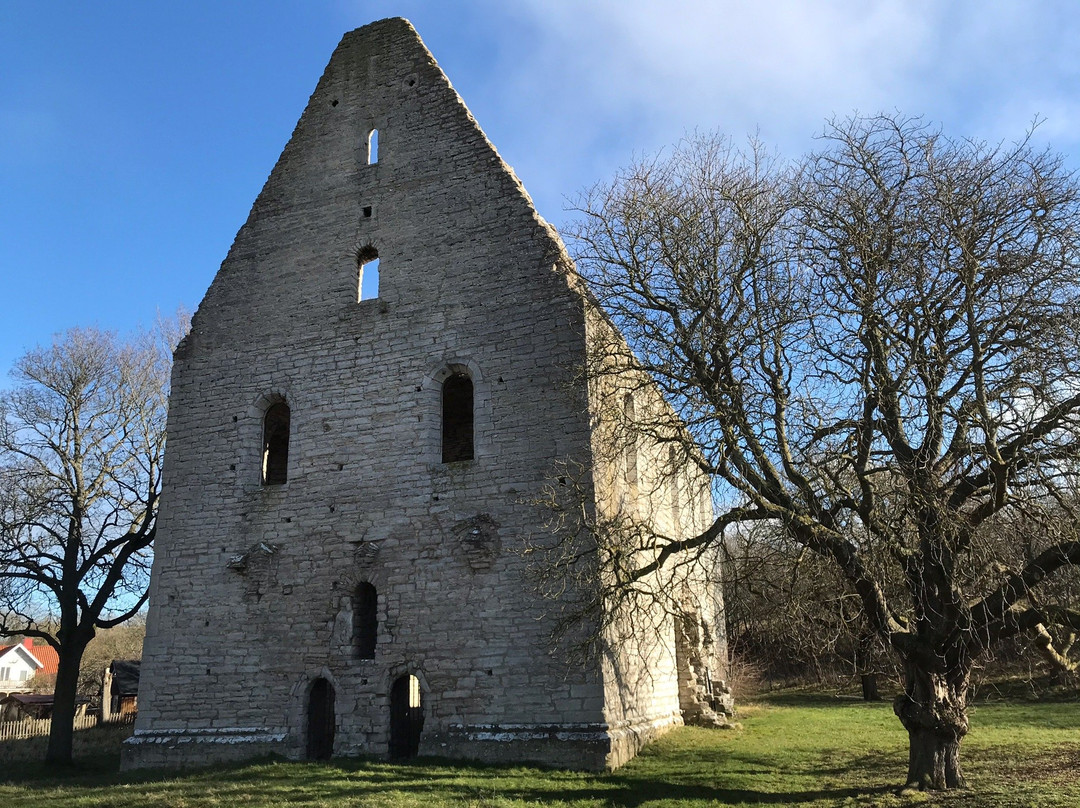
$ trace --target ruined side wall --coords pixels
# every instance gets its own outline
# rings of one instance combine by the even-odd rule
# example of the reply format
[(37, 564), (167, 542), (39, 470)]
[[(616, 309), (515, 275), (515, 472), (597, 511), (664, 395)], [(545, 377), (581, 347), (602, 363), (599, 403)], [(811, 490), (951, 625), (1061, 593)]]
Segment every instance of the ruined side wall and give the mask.
[[(308, 693), (317, 677), (331, 681), (335, 692), (335, 754), (386, 753), (390, 688), (396, 677), (409, 672), (420, 679), (424, 720), (420, 753), (531, 760), (577, 767), (602, 767), (608, 756), (602, 676), (596, 670), (567, 668), (548, 654), (542, 606), (532, 597), (519, 548), (543, 518), (531, 503), (559, 457), (586, 457), (590, 447), (586, 397), (572, 370), (583, 361), (583, 302), (556, 265), (557, 242), (406, 21), (390, 19), (344, 37), (294, 133), (194, 318), (193, 330), (177, 354), (169, 419), (169, 443), (136, 733), (125, 753), (125, 766), (198, 764), (273, 751), (297, 758), (305, 753)], [(441, 464), (439, 384), (449, 369), (467, 369), (475, 386), (475, 460)], [(261, 420), (268, 402), (281, 398), (292, 408), (287, 484), (260, 486)], [(351, 593), (361, 580), (377, 587), (379, 628), (375, 660), (356, 659), (352, 643)], [(355, 251), (371, 244), (380, 256), (380, 296), (357, 303)], [(367, 140), (371, 128), (379, 129), (379, 163), (368, 165)]]
[[(611, 526), (605, 539), (632, 551), (639, 565), (655, 558), (654, 537), (681, 539), (703, 532), (714, 518), (708, 478), (686, 456), (688, 445), (683, 426), (652, 381), (636, 367), (623, 339), (592, 303), (586, 311), (592, 423), (593, 469), (597, 521)], [(630, 610), (620, 611), (605, 633), (609, 651), (604, 661), (605, 715), (617, 742), (613, 743), (609, 766), (621, 765), (651, 739), (708, 708), (706, 688), (697, 685), (726, 661), (722, 597), (710, 558), (697, 559), (675, 556), (667, 565), (644, 582), (651, 594), (633, 599)]]

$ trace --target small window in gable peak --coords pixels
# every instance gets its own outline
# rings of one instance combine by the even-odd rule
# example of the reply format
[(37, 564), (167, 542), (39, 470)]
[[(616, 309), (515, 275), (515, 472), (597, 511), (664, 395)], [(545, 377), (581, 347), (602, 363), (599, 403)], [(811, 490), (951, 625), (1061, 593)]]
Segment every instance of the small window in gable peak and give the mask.
[(378, 163), (379, 139), (379, 133), (377, 129), (372, 129), (369, 134), (367, 142), (368, 148), (368, 164), (371, 165)]
[(357, 270), (357, 301), (361, 301), (379, 298), (379, 255), (377, 249), (371, 245), (367, 245), (358, 249), (355, 254)]

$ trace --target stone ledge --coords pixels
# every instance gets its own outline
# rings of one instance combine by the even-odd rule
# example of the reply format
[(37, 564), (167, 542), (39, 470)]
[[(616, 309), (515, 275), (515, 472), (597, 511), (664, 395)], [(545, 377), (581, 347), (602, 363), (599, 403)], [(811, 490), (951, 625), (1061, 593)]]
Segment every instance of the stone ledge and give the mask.
[(422, 741), (420, 754), (477, 760), (493, 763), (532, 763), (561, 768), (597, 771), (612, 770), (633, 757), (642, 746), (683, 722), (676, 713), (633, 722), (621, 722), (617, 725), (602, 723), (514, 724), (452, 724), (444, 731)]
[(122, 771), (145, 768), (185, 768), (245, 760), (273, 754), (284, 754), (287, 732), (259, 727), (231, 727), (223, 728), (137, 730), (124, 741), (120, 767)]

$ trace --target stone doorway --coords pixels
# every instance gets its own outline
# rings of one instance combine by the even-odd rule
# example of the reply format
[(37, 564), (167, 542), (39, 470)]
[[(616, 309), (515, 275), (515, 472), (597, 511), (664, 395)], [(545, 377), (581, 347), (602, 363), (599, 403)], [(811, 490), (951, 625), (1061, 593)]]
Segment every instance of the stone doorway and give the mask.
[(394, 758), (412, 758), (418, 754), (420, 738), (423, 725), (423, 715), (421, 703), (419, 680), (411, 674), (406, 674), (399, 677), (392, 685), (390, 697), (390, 726), (389, 757)]
[(313, 682), (309, 694), (307, 714), (307, 744), (306, 755), (309, 760), (328, 760), (333, 752), (335, 728), (335, 695), (333, 685), (326, 678), (318, 678)]

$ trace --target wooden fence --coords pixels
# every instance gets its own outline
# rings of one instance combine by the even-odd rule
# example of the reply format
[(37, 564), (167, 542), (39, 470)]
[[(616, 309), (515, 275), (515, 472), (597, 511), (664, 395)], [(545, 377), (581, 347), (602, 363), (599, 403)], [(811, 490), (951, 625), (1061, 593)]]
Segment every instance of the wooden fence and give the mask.
[[(51, 728), (51, 719), (36, 719), (28, 718), (14, 721), (0, 721), (0, 742), (48, 736)], [(134, 714), (125, 714), (116, 716), (108, 722), (101, 722), (97, 715), (93, 714), (74, 718), (74, 728), (76, 732), (92, 728), (101, 725), (108, 725), (131, 724), (134, 719)]]

